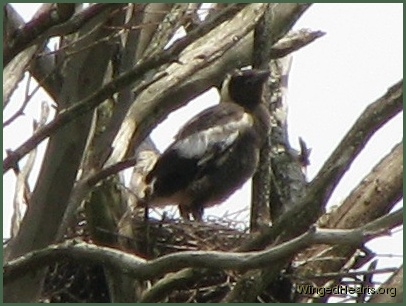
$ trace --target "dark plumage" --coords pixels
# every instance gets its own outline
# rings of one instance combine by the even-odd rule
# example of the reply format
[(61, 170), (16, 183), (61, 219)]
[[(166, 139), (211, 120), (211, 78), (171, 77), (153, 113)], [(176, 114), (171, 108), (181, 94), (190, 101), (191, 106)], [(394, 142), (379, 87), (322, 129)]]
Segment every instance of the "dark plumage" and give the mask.
[(190, 120), (176, 135), (175, 140), (161, 156), (151, 171), (146, 177), (146, 183), (150, 185), (150, 193), (147, 200), (150, 206), (157, 206), (171, 204), (178, 204), (182, 218), (189, 219), (191, 213), (195, 220), (201, 220), (204, 208), (220, 203), (226, 199), (248, 179), (252, 176), (255, 171), (259, 157), (259, 151), (268, 129), (269, 123), (269, 113), (261, 102), (263, 84), (269, 75), (268, 71), (246, 70), (235, 72), (224, 82), (221, 95), (221, 103), (205, 110)]

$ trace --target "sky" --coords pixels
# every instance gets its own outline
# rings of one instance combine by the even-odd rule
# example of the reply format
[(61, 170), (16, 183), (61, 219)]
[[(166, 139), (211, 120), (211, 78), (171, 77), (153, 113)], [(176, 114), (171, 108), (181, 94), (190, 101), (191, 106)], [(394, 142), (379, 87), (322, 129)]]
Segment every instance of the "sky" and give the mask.
[[(308, 178), (312, 179), (349, 129), (366, 107), (384, 94), (388, 88), (403, 77), (403, 4), (330, 4), (314, 4), (298, 21), (294, 29), (308, 28), (323, 31), (327, 34), (308, 46), (294, 53), (289, 82), (287, 101), (289, 109), (288, 118), (289, 135), (292, 146), (298, 148), (298, 137), (302, 137), (312, 150), (310, 157), (311, 164), (308, 168)], [(375, 134), (341, 182), (330, 199), (329, 206), (339, 204), (383, 156), (387, 154), (403, 137), (403, 114), (400, 114)], [(191, 102), (185, 107), (173, 113), (153, 131), (152, 137), (161, 151), (169, 145), (180, 126), (200, 111), (218, 102), (217, 92), (213, 89)], [(38, 94), (24, 117), (18, 120), (18, 128), (4, 128), (3, 148), (15, 148), (27, 138), (27, 134), (15, 132), (30, 130), (32, 119), (38, 116), (41, 100), (51, 101), (43, 94)], [(223, 216), (226, 211), (233, 212), (248, 207), (250, 195), (250, 183), (247, 183), (223, 204), (205, 211), (205, 215)], [(403, 254), (402, 230), (392, 236), (376, 239), (367, 245), (382, 254)], [(4, 176), (3, 187), (3, 235), (7, 236), (15, 181), (11, 172)], [(8, 118), (24, 99), (24, 85), (20, 84), (4, 117)], [(27, 21), (35, 13), (36, 7), (32, 4), (19, 4), (16, 8)], [(379, 266), (393, 265), (402, 262), (402, 258), (381, 256)], [(38, 164), (30, 181), (35, 183), (35, 174), (38, 170)], [(39, 156), (44, 149), (45, 143), (39, 148)]]

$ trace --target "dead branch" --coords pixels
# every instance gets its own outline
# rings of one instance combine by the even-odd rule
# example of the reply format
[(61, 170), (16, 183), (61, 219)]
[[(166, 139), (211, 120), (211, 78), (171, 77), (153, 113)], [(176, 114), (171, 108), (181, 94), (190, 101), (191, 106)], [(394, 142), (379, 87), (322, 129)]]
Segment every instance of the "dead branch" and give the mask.
[(19, 109), (8, 119), (4, 122), (3, 123), (3, 128), (9, 125), (14, 122), (17, 118), (25, 114), (24, 113), (24, 112), (29, 102), (34, 95), (40, 88), (42, 86), (38, 85), (37, 85), (31, 93), (28, 93), (29, 89), (30, 81), (31, 76), (29, 76), (27, 83), (24, 101), (23, 102)]
[(119, 90), (143, 78), (145, 73), (153, 69), (174, 59), (192, 42), (208, 32), (232, 15), (236, 13), (233, 6), (229, 9), (224, 11), (217, 15), (208, 22), (203, 24), (183, 38), (179, 40), (173, 45), (169, 49), (165, 50), (160, 54), (138, 64), (131, 70), (123, 74), (107, 84), (101, 89), (78, 102), (73, 106), (60, 112), (60, 113), (52, 122), (47, 125), (25, 142), (3, 161), (3, 174), (7, 171), (17, 163), (17, 162), (42, 141), (53, 133), (73, 120), (85, 114), (86, 114), (112, 95)]
[[(283, 215), (269, 228), (246, 244), (242, 246), (242, 250), (260, 249), (274, 242), (285, 241), (300, 234), (310, 224), (314, 223), (321, 214), (325, 204), (336, 186), (355, 158), (375, 132), (385, 123), (402, 110), (402, 80), (389, 89), (386, 94), (375, 102), (369, 105), (350, 130), (324, 165), (317, 176), (311, 183), (303, 199)], [(289, 258), (274, 265), (264, 273), (250, 271), (238, 282), (232, 291), (226, 298), (226, 302), (239, 301), (252, 301), (265, 286), (271, 282), (277, 275)], [(245, 288), (246, 281), (254, 277), (256, 286), (247, 292)]]
[[(43, 56), (38, 58), (34, 56), (42, 47), (44, 53), (48, 54), (49, 50), (47, 47), (37, 45), (33, 45), (18, 54), (3, 70), (3, 78), (4, 82), (3, 87), (3, 104), (7, 101), (21, 78), (23, 77), (23, 74), (27, 68), (37, 81), (47, 92), (56, 101), (61, 86), (54, 77), (53, 74), (55, 66), (55, 55)], [(4, 20), (8, 32), (13, 32), (25, 25), (23, 18), (18, 14), (10, 4), (5, 4), (4, 9), (7, 13), (7, 19)]]
[(78, 30), (90, 19), (112, 8), (119, 8), (123, 4), (94, 4), (87, 9), (73, 16), (75, 9), (75, 4), (58, 4), (58, 5), (50, 7), (25, 25), (22, 29), (18, 29), (17, 32), (13, 34), (12, 39), (3, 49), (4, 54), (3, 61), (3, 65), (5, 66), (19, 53), (25, 49), (35, 44), (45, 41), (49, 38), (55, 36), (60, 36), (70, 34)]
[[(91, 186), (110, 175), (112, 175), (135, 165), (137, 158), (128, 158), (128, 159), (118, 162), (107, 167), (103, 169), (98, 173), (94, 174), (90, 179), (89, 177), (87, 184)], [(290, 35), (295, 40), (302, 41), (303, 45), (297, 43), (297, 47), (300, 48), (308, 44), (303, 42), (307, 39), (302, 40), (300, 38), (302, 31), (297, 33), (295, 32)], [(285, 47), (280, 46), (279, 42), (274, 45), (273, 49), (277, 50), (281, 50)], [(286, 40), (284, 37), (280, 42), (287, 45), (290, 38)], [(275, 53), (281, 52), (280, 55), (286, 51), (275, 51)], [(317, 33), (315, 32), (310, 32), (309, 35), (312, 36), (314, 35), (310, 33)], [(141, 92), (138, 90), (134, 90), (135, 93)], [(309, 43), (311, 42), (309, 39)], [(295, 49), (296, 51), (296, 46)]]
[[(391, 152), (380, 161), (352, 192), (336, 210), (323, 217), (324, 221), (319, 222), (320, 227), (333, 228), (355, 228), (361, 224), (365, 224), (387, 213), (401, 198), (403, 194), (402, 190), (403, 164), (403, 143), (398, 143)], [(305, 275), (313, 271), (318, 271), (323, 274), (330, 272), (339, 271), (352, 255), (356, 249), (352, 248), (331, 248), (324, 246), (317, 246), (309, 249), (298, 256), (298, 260), (305, 261), (309, 258), (316, 258), (322, 256), (342, 258), (340, 261), (333, 262), (329, 260), (314, 261), (310, 261), (298, 268), (297, 273)], [(323, 284), (327, 279), (317, 281), (318, 286)]]
[[(267, 227), (270, 223), (269, 202), (270, 197), (271, 161), (271, 140), (270, 136), (272, 127), (271, 126), (267, 132), (266, 139), (260, 153), (259, 166), (252, 179), (252, 187), (250, 221), (250, 230), (253, 232), (259, 231), (261, 227)], [(270, 66), (270, 55), (273, 43), (272, 37), (270, 37), (272, 18), (273, 12), (271, 4), (268, 3), (264, 14), (258, 22), (254, 30), (254, 34), (252, 64), (253, 68), (271, 71), (269, 79), (273, 79), (275, 73)], [(269, 111), (269, 119), (271, 123), (271, 101), (273, 94), (268, 81), (265, 85), (262, 99)]]
[[(16, 183), (13, 202), (13, 207), (14, 209), (12, 217), (11, 226), (11, 233), (10, 237), (12, 238), (16, 236), (18, 232), (22, 218), (21, 214), (21, 210), (24, 205), (24, 201), (28, 207), (29, 195), (29, 191), (28, 178), (34, 165), (36, 157), (36, 149), (35, 149), (29, 153), (27, 161), (19, 174), (18, 172)], [(43, 101), (41, 107), (40, 121), (38, 122), (34, 121), (34, 130), (40, 128), (45, 124), (49, 114), (49, 107), (46, 102)]]
[[(265, 232), (252, 239), (253, 240), (241, 247), (242, 252), (254, 249), (260, 249), (273, 242), (279, 235), (284, 240), (296, 236), (305, 230), (308, 226), (316, 221), (320, 214), (321, 210), (329, 198), (335, 187), (358, 155), (375, 132), (398, 113), (402, 110), (403, 104), (403, 81), (399, 81), (389, 89), (385, 95), (373, 103), (369, 105), (350, 130), (326, 162), (308, 188), (307, 194), (301, 203), (285, 214), (281, 219)], [(287, 229), (292, 232), (286, 232)]]
[(55, 6), (50, 6), (38, 16), (29, 22), (22, 28), (11, 34), (6, 44), (3, 48), (3, 66), (5, 66), (19, 53), (37, 42), (39, 37), (52, 27), (58, 24), (60, 24), (69, 19), (73, 14), (75, 10), (75, 4), (59, 4)]
[(270, 58), (275, 59), (284, 57), (289, 54), (300, 49), (301, 48), (309, 44), (319, 38), (323, 37), (326, 33), (322, 31), (312, 31), (308, 29), (302, 29), (298, 31), (293, 31), (289, 33), (278, 41), (271, 50), (270, 54)]
[[(389, 279), (378, 288), (378, 292), (372, 296), (368, 303), (403, 303), (403, 264), (392, 275)], [(387, 294), (381, 294), (380, 290), (386, 290)]]
[(138, 279), (148, 279), (165, 273), (172, 272), (189, 267), (219, 269), (234, 269), (239, 270), (254, 269), (269, 265), (269, 263), (290, 255), (311, 244), (328, 244), (361, 245), (373, 238), (383, 235), (388, 234), (388, 230), (403, 224), (403, 208), (399, 210), (356, 229), (348, 230), (319, 229), (312, 227), (303, 235), (277, 246), (263, 251), (245, 252), (241, 253), (210, 251), (187, 251), (179, 253), (170, 254), (150, 261), (146, 261), (136, 256), (117, 250), (105, 247), (101, 247), (76, 240), (70, 240), (58, 245), (52, 245), (40, 250), (34, 251), (6, 263), (3, 267), (3, 279), (5, 283), (20, 277), (30, 270), (37, 269), (64, 258), (83, 261), (97, 262), (121, 270), (125, 274), (131, 275)]
[[(139, 146), (154, 126), (163, 120), (166, 115), (186, 102), (183, 98), (173, 96), (180, 93), (187, 94), (189, 99), (198, 95), (201, 91), (186, 92), (182, 87), (194, 76), (215, 61), (221, 59), (225, 52), (234, 46), (251, 31), (263, 12), (263, 4), (251, 4), (242, 9), (238, 5), (234, 4), (213, 16), (175, 43), (168, 51), (179, 45), (183, 46), (183, 41), (188, 41), (189, 36), (198, 34), (197, 40), (187, 46), (172, 65), (165, 68), (168, 76), (164, 78), (139, 95), (129, 110), (113, 142), (114, 150), (104, 166), (109, 166), (121, 160), (126, 156), (130, 142), (135, 148)], [(207, 31), (199, 31), (211, 23), (218, 17), (224, 15), (230, 18), (222, 18), (218, 21), (227, 21), (217, 23), (218, 27), (210, 27), (211, 32), (206, 36)], [(240, 23), (241, 19), (246, 20), (247, 24), (244, 28), (240, 28), (234, 33), (235, 25)]]
[[(27, 67), (37, 51), (40, 49), (41, 45), (34, 45), (17, 54), (7, 66), (3, 68), (3, 110), (7, 106), (11, 96), (18, 84), (23, 78)], [(9, 37), (11, 37), (13, 33), (25, 25), (24, 21), (9, 3), (6, 3), (3, 8), (4, 12), (3, 29), (3, 46), (6, 46), (9, 42)], [(36, 16), (42, 11), (47, 9), (50, 4), (43, 4)]]

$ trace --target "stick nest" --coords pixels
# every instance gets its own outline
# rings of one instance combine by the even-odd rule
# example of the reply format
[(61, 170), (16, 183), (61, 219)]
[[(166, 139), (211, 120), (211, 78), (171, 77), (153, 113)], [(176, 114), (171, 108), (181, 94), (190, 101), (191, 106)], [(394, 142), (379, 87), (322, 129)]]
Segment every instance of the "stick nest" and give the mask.
[[(111, 246), (147, 259), (151, 259), (177, 252), (203, 250), (231, 251), (248, 239), (248, 228), (244, 222), (237, 222), (228, 216), (216, 218), (211, 217), (205, 222), (195, 222), (182, 220), (163, 214), (151, 217), (146, 221), (140, 212), (133, 212), (120, 220), (117, 233), (109, 233), (115, 238), (116, 244)], [(45, 283), (42, 302), (110, 302), (109, 292), (105, 274), (102, 266), (93, 264), (83, 264), (62, 259), (59, 263), (49, 269)], [(236, 277), (235, 271), (215, 271), (208, 277), (204, 277), (193, 284), (189, 284), (185, 290), (176, 290), (167, 298), (167, 302), (218, 302), (230, 289)], [(84, 218), (68, 238), (79, 237), (90, 242), (99, 243), (93, 239), (94, 235), (90, 233)], [(100, 229), (98, 230), (106, 234), (106, 230)], [(152, 284), (158, 280), (150, 280)]]

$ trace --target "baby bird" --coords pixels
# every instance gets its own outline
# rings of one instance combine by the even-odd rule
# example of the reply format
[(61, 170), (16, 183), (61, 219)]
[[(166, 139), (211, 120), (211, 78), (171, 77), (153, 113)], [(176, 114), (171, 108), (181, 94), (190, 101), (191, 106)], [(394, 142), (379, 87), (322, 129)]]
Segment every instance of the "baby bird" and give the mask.
[(190, 221), (190, 217), (201, 222), (205, 208), (221, 203), (244, 184), (255, 172), (258, 162), (261, 147), (266, 138), (269, 127), (269, 113), (261, 101), (263, 86), (269, 75), (269, 71), (251, 70), (236, 71), (227, 77), (223, 84), (221, 92), (221, 103), (202, 111), (183, 126), (175, 137), (174, 141), (159, 158), (153, 168), (147, 175), (145, 181), (150, 187), (147, 197), (147, 202), (149, 206), (153, 207), (171, 204), (178, 205), (181, 217)]

